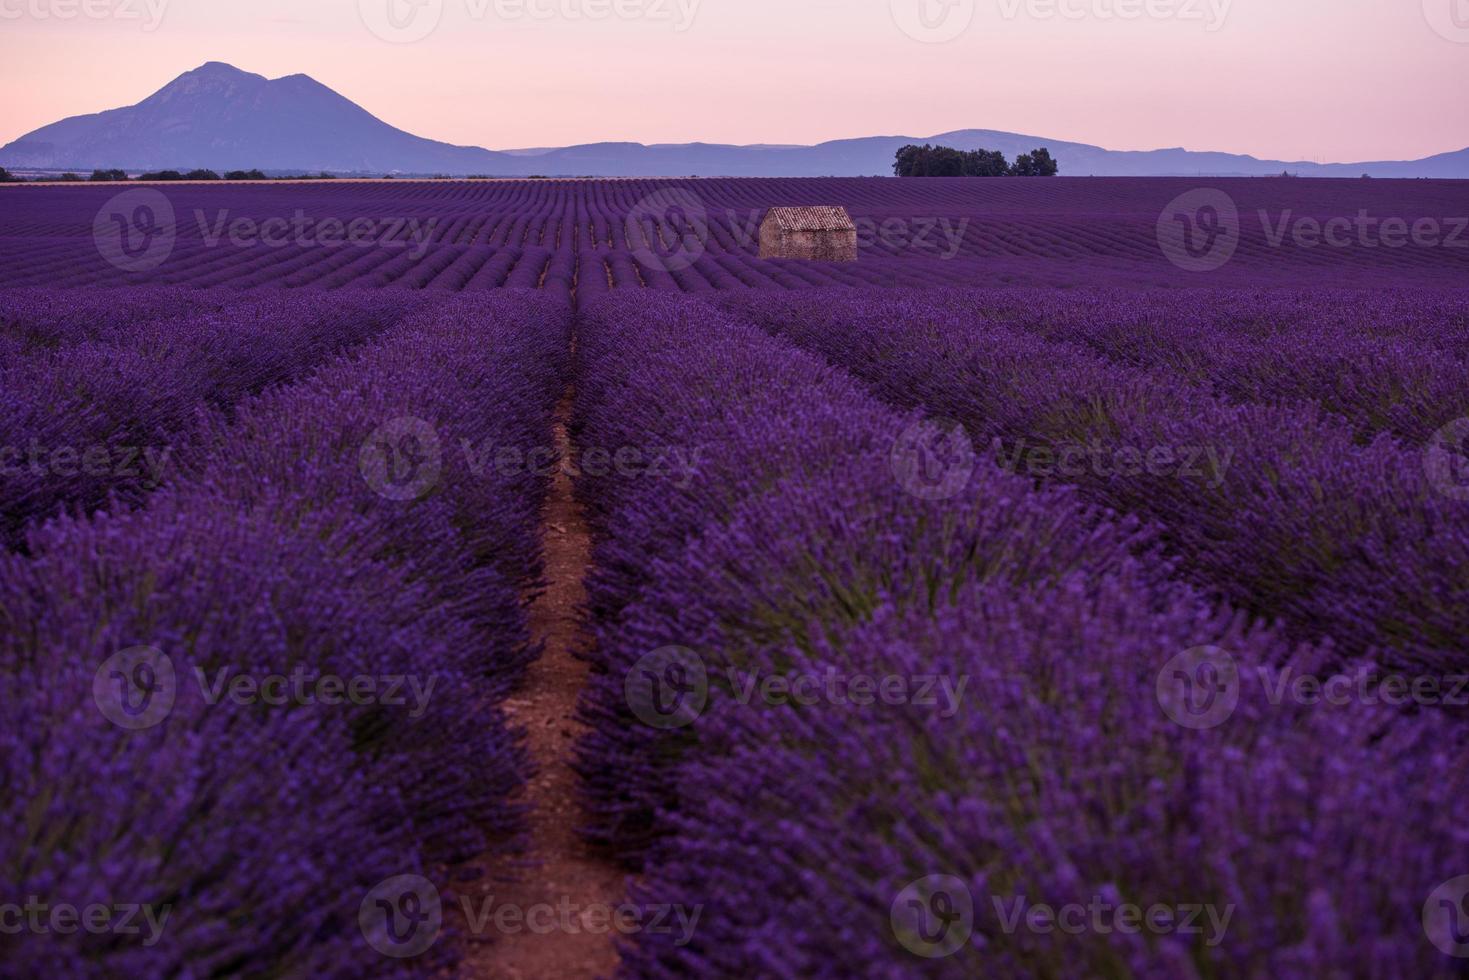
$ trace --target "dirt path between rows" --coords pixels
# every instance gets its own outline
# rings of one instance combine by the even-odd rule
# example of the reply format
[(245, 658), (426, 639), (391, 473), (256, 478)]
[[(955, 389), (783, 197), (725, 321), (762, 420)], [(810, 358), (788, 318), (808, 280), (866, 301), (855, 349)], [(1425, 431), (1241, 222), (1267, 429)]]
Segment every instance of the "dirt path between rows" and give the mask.
[[(496, 882), (493, 875), (467, 891), (478, 898), (493, 894), (495, 906), (550, 907), (554, 929), (503, 933), (491, 926), (493, 941), (472, 943), (464, 950), (461, 977), (517, 979), (607, 977), (616, 969), (618, 958), (610, 930), (597, 934), (584, 930), (588, 910), (614, 908), (625, 900), (625, 872), (590, 850), (574, 830), (581, 817), (576, 796), (577, 778), (570, 767), (572, 745), (583, 729), (574, 718), (575, 703), (587, 677), (588, 665), (574, 656), (582, 637), (577, 611), (585, 595), (583, 578), (590, 559), (591, 537), (567, 473), (556, 473), (543, 516), (543, 545), (547, 588), (530, 609), (531, 634), (545, 644), (542, 657), (530, 667), (524, 689), (505, 703), (511, 723), (527, 730), (527, 746), (537, 770), (524, 799), (534, 808), (529, 816), (530, 848), (524, 860), (535, 865), (521, 870), (518, 882)], [(555, 430), (558, 449), (566, 459), (570, 451), (566, 424), (572, 407), (569, 392), (557, 408)]]

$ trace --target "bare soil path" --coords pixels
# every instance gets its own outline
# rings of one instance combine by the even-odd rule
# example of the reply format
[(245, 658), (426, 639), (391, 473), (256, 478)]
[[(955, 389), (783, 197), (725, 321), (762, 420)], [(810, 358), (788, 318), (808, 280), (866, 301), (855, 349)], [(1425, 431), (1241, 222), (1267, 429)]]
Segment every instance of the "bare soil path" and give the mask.
[[(530, 625), (535, 638), (545, 643), (543, 656), (530, 667), (525, 688), (505, 704), (511, 722), (527, 731), (527, 745), (538, 771), (525, 796), (530, 806), (530, 850), (525, 859), (534, 866), (511, 869), (491, 867), (492, 875), (465, 890), (478, 901), (493, 894), (495, 907), (516, 906), (524, 914), (539, 906), (539, 920), (554, 924), (551, 929), (501, 931), (490, 918), (484, 932), (491, 941), (472, 943), (465, 949), (461, 975), (468, 978), (602, 978), (614, 972), (618, 959), (606, 913), (625, 900), (626, 873), (589, 849), (575, 831), (580, 815), (576, 794), (577, 778), (570, 766), (572, 747), (582, 728), (574, 718), (575, 703), (587, 677), (588, 665), (573, 655), (582, 639), (577, 610), (585, 595), (583, 580), (592, 551), (590, 536), (582, 511), (572, 494), (572, 481), (563, 466), (555, 477), (543, 516), (543, 545), (547, 588), (530, 609)], [(571, 455), (566, 426), (572, 403), (569, 393), (558, 406), (555, 427), (557, 445), (564, 460)], [(494, 880), (506, 872), (519, 872), (513, 883)], [(584, 928), (590, 922), (605, 928), (593, 933)]]

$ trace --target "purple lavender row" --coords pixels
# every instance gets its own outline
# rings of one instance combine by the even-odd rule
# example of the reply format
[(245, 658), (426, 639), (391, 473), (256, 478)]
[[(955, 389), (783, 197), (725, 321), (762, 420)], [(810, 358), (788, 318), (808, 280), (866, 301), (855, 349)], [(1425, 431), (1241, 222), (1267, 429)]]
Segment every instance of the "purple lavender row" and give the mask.
[(931, 298), (959, 314), (967, 308), (976, 325), (989, 318), (1017, 324), (1048, 338), (1085, 344), (1112, 360), (1139, 367), (1166, 369), (1230, 401), (1267, 404), (1313, 401), (1352, 424), (1364, 442), (1384, 431), (1421, 446), (1445, 425), (1469, 414), (1469, 381), (1462, 358), (1469, 353), (1469, 303), (1457, 291), (1376, 293), (1195, 291), (1147, 294), (1117, 290), (1071, 292), (1013, 291), (955, 291)]
[[(402, 317), (410, 305), (405, 296), (349, 292), (330, 295), (274, 292), (238, 298), (224, 306), (114, 329), (114, 341), (81, 342), (0, 365), (0, 533), (0, 540), (13, 545), (27, 524), (73, 508), (87, 513), (105, 505), (112, 495), (131, 504), (168, 479), (179, 457), (191, 451), (193, 427), (200, 407), (226, 409), (241, 398), (271, 385), (299, 377), (330, 354), (368, 339)], [(84, 309), (97, 301), (79, 298)]]
[[(648, 906), (702, 911), (692, 942), (676, 931), (644, 935), (624, 954), (623, 975), (654, 978), (749, 976), (906, 978), (1127, 976), (1160, 980), (1236, 976), (1399, 978), (1461, 976), (1445, 904), (1462, 894), (1467, 838), (1455, 803), (1469, 787), (1463, 728), (1440, 714), (1404, 720), (1381, 708), (1275, 703), (1267, 679), (1286, 675), (1278, 645), (1181, 596), (1159, 602), (1134, 567), (1076, 571), (1033, 585), (1004, 582), (965, 585), (940, 609), (882, 606), (868, 623), (845, 628), (807, 649), (792, 645), (755, 656), (739, 676), (837, 678), (953, 678), (964, 694), (920, 704), (917, 683), (905, 689), (910, 702), (750, 708), (714, 701), (699, 724), (700, 749), (678, 773), (679, 802), (635, 892)], [(1243, 682), (1237, 699), (1202, 715), (1228, 718), (1211, 730), (1179, 725), (1159, 708), (1160, 663), (1203, 642), (1229, 652)], [(756, 577), (799, 567), (804, 559), (794, 545), (744, 559), (743, 572)], [(787, 517), (781, 529), (811, 538), (825, 527), (814, 514), (806, 523)], [(731, 532), (718, 536), (712, 560), (727, 559)], [(777, 606), (738, 609), (761, 617)]]
[[(635, 862), (657, 835), (654, 813), (676, 798), (673, 753), (684, 739), (640, 724), (624, 696), (624, 679), (639, 658), (670, 643), (733, 658), (737, 652), (703, 612), (717, 602), (756, 601), (763, 595), (802, 604), (769, 621), (737, 619), (746, 643), (774, 643), (867, 615), (892, 593), (928, 589), (937, 594), (967, 577), (1046, 578), (1054, 568), (1100, 568), (1149, 543), (1133, 526), (1106, 522), (1065, 493), (1032, 494), (1023, 481), (987, 465), (980, 476), (993, 499), (972, 499), (954, 519), (945, 504), (905, 493), (888, 455), (907, 421), (881, 405), (845, 374), (704, 304), (675, 298), (615, 295), (580, 317), (578, 392), (573, 436), (580, 452), (628, 448), (665, 466), (583, 475), (577, 486), (602, 537), (594, 550), (587, 594), (599, 665), (581, 710), (596, 731), (578, 747), (594, 820), (589, 834)], [(853, 554), (826, 554), (820, 534), (789, 542), (809, 551), (808, 580), (753, 576), (721, 585), (723, 597), (688, 591), (694, 576), (727, 569), (699, 567), (703, 541), (748, 502), (797, 500), (820, 509), (835, 526), (861, 530), (840, 547), (879, 552), (889, 571), (859, 570), (872, 578), (847, 580), (842, 570)], [(745, 542), (752, 555), (783, 542), (755, 536)]]
[(522, 816), (509, 799), (525, 779), (527, 762), (498, 705), (531, 654), (521, 596), (537, 580), (536, 514), (545, 476), (526, 469), (480, 468), (458, 446), (550, 446), (549, 417), (564, 378), (570, 313), (552, 300), (508, 292), (463, 298), (399, 325), (357, 357), (342, 357), (309, 380), (243, 404), (232, 426), (222, 420), (197, 473), (153, 497), (147, 509), (82, 521), (67, 518), (30, 533), (31, 558), (0, 558), (0, 730), (6, 749), (0, 756), (0, 861), (8, 894), (46, 896), (52, 903), (130, 903), (168, 914), (152, 944), (88, 934), (4, 936), (7, 971), (77, 977), (220, 975), (420, 976), (454, 965), (453, 943), (432, 924), (421, 949), (406, 949), (403, 921), (385, 924), (380, 905), (398, 903), (411, 925), (432, 898), (453, 903), (442, 866), (518, 847)]
[[(600, 532), (590, 589), (597, 669), (580, 712), (594, 730), (578, 747), (594, 838), (644, 870), (638, 897), (650, 906), (702, 911), (695, 930), (642, 933), (624, 953), (627, 977), (1088, 975), (1203, 976), (1334, 962), (1443, 967), (1417, 922), (1428, 893), (1451, 874), (1463, 843), (1450, 800), (1464, 789), (1463, 748), (1441, 718), (1406, 719), (1394, 711), (1314, 711), (1272, 703), (1253, 685), (1218, 731), (1172, 722), (1156, 691), (1170, 660), (1203, 645), (1227, 651), (1241, 673), (1277, 667), (1307, 671), (1317, 660), (1173, 583), (1135, 526), (1090, 511), (1067, 489), (1042, 491), (984, 461), (975, 466), (971, 493), (953, 502), (930, 494), (904, 420), (827, 365), (700, 303), (668, 297), (612, 297), (582, 316), (576, 436), (580, 449), (630, 445), (698, 461), (664, 477), (631, 471), (585, 476), (580, 483)], [(988, 904), (995, 899), (1084, 904), (1097, 894), (1135, 903), (1231, 907), (1233, 930), (1216, 946), (1190, 934), (1160, 944), (1101, 932), (1080, 941), (1005, 932)], [(977, 909), (947, 951), (933, 943), (945, 923), (909, 921), (904, 898), (931, 898), (911, 885), (933, 879)], [(830, 678), (898, 680), (909, 697), (862, 706), (836, 694), (798, 703), (775, 693)], [(916, 689), (931, 679), (949, 700), (928, 704)], [(1351, 932), (1318, 925), (1325, 914), (1354, 922)], [(1323, 799), (1333, 818), (1308, 820)]]
[(1200, 586), (1217, 589), (1233, 605), (1284, 620), (1303, 636), (1328, 637), (1348, 657), (1369, 656), (1400, 666), (1454, 675), (1469, 669), (1462, 638), (1469, 630), (1469, 464), (1458, 445), (1441, 439), (1422, 451), (1384, 437), (1362, 447), (1351, 428), (1309, 406), (1231, 406), (1173, 377), (1106, 361), (1082, 349), (979, 321), (923, 294), (865, 295), (830, 293), (810, 296), (754, 297), (729, 301), (769, 329), (848, 368), (894, 405), (920, 408), (959, 421), (979, 447), (996, 446), (1002, 465), (1045, 483), (1073, 484), (1092, 502), (1161, 525), (1169, 549)]
[(1265, 342), (1302, 334), (1336, 331), (1343, 337), (1407, 338), (1459, 359), (1469, 355), (1469, 296), (1460, 288), (1351, 289), (1347, 288), (1238, 289), (1188, 289), (1150, 292), (1148, 304), (1141, 303), (1142, 294), (1135, 290), (1091, 287), (1067, 292), (1022, 289), (974, 291), (975, 308), (1047, 335), (1051, 328), (1076, 329), (1105, 312), (1110, 319), (1125, 317), (1129, 324), (1144, 334), (1178, 322), (1194, 333), (1239, 334)]
[(55, 349), (87, 341), (116, 342), (124, 340), (141, 325), (151, 322), (217, 311), (241, 299), (240, 293), (162, 287), (128, 287), (113, 289), (86, 291), (35, 288), (0, 290), (0, 366), (33, 352)]

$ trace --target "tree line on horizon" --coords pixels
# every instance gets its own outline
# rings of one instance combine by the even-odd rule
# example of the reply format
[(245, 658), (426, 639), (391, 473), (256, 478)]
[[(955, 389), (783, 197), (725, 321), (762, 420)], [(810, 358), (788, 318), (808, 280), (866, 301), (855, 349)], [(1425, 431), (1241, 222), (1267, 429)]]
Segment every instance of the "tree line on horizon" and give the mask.
[[(259, 169), (227, 171), (223, 174), (209, 169), (196, 169), (187, 171), (167, 170), (144, 172), (133, 178), (123, 169), (96, 169), (88, 176), (73, 172), (34, 177), (26, 177), (13, 174), (0, 166), (0, 183), (49, 182), (119, 182), (226, 181), (279, 181), (334, 180), (343, 175), (324, 171), (317, 173), (287, 173), (267, 174)], [(410, 179), (437, 180), (455, 180), (452, 175), (439, 173), (430, 175), (408, 175)], [(488, 174), (470, 174), (464, 179), (475, 180), (494, 179)], [(388, 173), (382, 175), (382, 179), (394, 179), (403, 175)], [(533, 175), (525, 179), (550, 179), (542, 175)]]
[(1000, 151), (980, 149), (965, 151), (945, 146), (909, 144), (897, 151), (893, 172), (899, 177), (954, 177), (1053, 176), (1058, 175), (1059, 167), (1047, 148), (1043, 147), (1017, 157), (1012, 165)]
[[(1060, 168), (1046, 147), (1018, 156), (1012, 165), (1000, 151), (980, 149), (964, 151), (944, 146), (909, 144), (896, 153), (894, 172), (897, 177), (955, 177), (1056, 176)], [(196, 169), (191, 171), (166, 170), (142, 173), (135, 180), (142, 181), (260, 181), (275, 179), (334, 179), (334, 174), (326, 173), (297, 175), (287, 178), (272, 178), (258, 169), (229, 171), (222, 175), (213, 170)], [(119, 169), (97, 169), (88, 178), (72, 172), (45, 179), (66, 182), (125, 182), (132, 179), (126, 171)], [(0, 183), (24, 181), (0, 166)], [(434, 179), (447, 179), (447, 175), (434, 175)]]
[[(126, 182), (132, 180), (152, 182), (191, 181), (262, 181), (276, 179), (307, 180), (326, 180), (335, 179), (335, 174), (327, 173), (294, 175), (289, 177), (270, 177), (259, 169), (226, 171), (223, 175), (211, 169), (196, 169), (187, 171), (165, 170), (141, 173), (137, 178), (130, 177), (127, 171), (120, 169), (96, 169), (87, 178), (75, 172), (62, 173), (53, 177), (34, 178), (43, 181), (76, 182)], [(26, 178), (14, 175), (5, 168), (0, 167), (0, 183), (12, 183), (25, 182)]]

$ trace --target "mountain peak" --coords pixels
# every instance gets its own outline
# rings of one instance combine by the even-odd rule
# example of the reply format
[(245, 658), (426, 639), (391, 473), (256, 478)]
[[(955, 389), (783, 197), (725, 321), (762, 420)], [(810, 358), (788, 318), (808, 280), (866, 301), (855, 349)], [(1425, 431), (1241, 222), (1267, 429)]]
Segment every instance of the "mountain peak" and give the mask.
[(261, 169), (360, 172), (408, 171), (473, 173), (494, 171), (499, 156), (482, 149), (456, 147), (417, 137), (390, 126), (305, 73), (271, 79), (220, 61), (208, 61), (178, 76), (138, 104), (88, 116), (73, 117), (35, 131), (0, 149), (0, 159), (24, 159), (34, 165), (72, 169), (107, 166), (146, 170), (206, 167), (217, 170), (257, 167)]
[(183, 74), (179, 78), (198, 77), (233, 79), (260, 79), (264, 76), (244, 71), (230, 64), (219, 61), (209, 61), (190, 71)]
[(344, 98), (311, 76), (303, 73), (296, 73), (271, 80), (268, 84), (294, 91), (306, 91), (327, 92), (338, 98)]
[(244, 71), (222, 62), (213, 61), (180, 75), (144, 101), (143, 105), (168, 101), (181, 97), (188, 97), (232, 92), (265, 83), (266, 79), (262, 76)]

